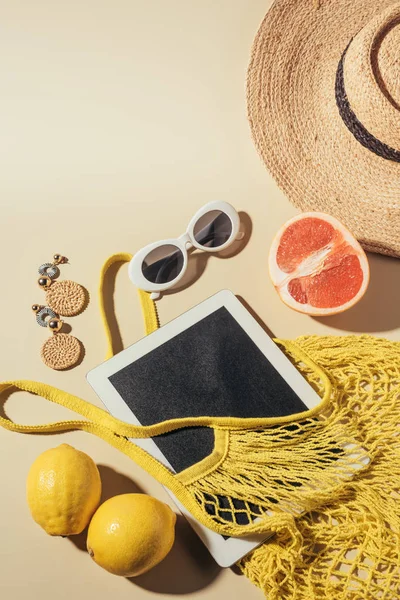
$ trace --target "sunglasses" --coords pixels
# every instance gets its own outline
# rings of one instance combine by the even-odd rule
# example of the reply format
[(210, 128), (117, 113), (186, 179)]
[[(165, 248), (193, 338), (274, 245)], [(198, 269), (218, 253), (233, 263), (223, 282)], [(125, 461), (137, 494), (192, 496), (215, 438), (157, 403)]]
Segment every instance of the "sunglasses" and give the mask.
[(209, 203), (199, 210), (191, 220), (185, 234), (175, 239), (168, 239), (150, 244), (136, 253), (129, 264), (129, 276), (131, 280), (138, 288), (152, 293), (151, 297), (154, 301), (159, 298), (162, 292), (176, 285), (183, 276), (187, 268), (188, 256), (188, 249), (194, 248), (208, 252), (217, 252), (226, 248), (236, 239), (241, 239), (244, 235), (239, 231), (240, 221), (238, 213), (229, 203), (216, 201)]

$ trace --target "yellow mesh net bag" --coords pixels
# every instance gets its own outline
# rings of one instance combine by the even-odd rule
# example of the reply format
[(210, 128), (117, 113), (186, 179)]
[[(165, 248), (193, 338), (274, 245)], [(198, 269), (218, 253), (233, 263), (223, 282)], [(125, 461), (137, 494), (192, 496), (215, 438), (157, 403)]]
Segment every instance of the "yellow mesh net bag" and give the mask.
[(240, 567), (250, 580), (261, 588), (270, 600), (306, 600), (327, 598), (353, 600), (398, 600), (400, 596), (400, 442), (399, 438), (400, 408), (400, 344), (367, 336), (350, 337), (301, 337), (295, 342), (328, 373), (335, 391), (334, 400), (335, 409), (350, 413), (356, 422), (360, 440), (369, 453), (370, 465), (329, 500), (300, 517), (288, 526), (280, 528), (273, 540), (260, 547), (240, 562)]
[[(126, 454), (168, 488), (201, 523), (222, 535), (275, 534), (240, 562), (239, 566), (248, 578), (263, 590), (269, 600), (349, 599), (353, 600), (400, 599), (400, 506), (399, 499), (400, 467), (399, 444), (400, 344), (367, 336), (321, 337), (300, 337), (294, 342), (276, 340), (321, 397), (320, 405), (303, 413), (284, 418), (250, 419), (204, 417), (175, 419), (147, 426), (134, 426), (118, 420), (103, 410), (76, 397), (41, 383), (26, 381), (0, 383), (0, 393), (11, 387), (30, 391), (71, 409), (83, 416), (84, 420), (66, 421), (38, 426), (20, 425), (0, 416), (0, 425), (10, 430), (25, 433), (41, 433), (81, 429), (97, 435)], [(214, 432), (214, 451), (207, 458), (176, 475), (129, 439), (152, 437), (184, 427), (211, 427)], [(148, 295), (141, 291), (140, 296), (148, 334), (158, 326), (155, 308)], [(110, 258), (103, 267), (100, 289), (101, 308), (109, 344), (108, 356), (112, 355), (112, 341), (104, 311), (103, 285), (105, 272), (113, 262), (130, 259), (130, 255), (123, 254)]]

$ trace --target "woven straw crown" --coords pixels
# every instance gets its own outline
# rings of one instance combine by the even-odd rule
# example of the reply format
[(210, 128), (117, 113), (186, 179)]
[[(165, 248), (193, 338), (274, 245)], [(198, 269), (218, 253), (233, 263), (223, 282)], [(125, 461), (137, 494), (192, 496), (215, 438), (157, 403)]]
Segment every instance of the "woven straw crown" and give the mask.
[(324, 211), (343, 221), (367, 249), (400, 257), (400, 3), (387, 0), (320, 0), (318, 6), (311, 0), (276, 0), (265, 18), (255, 39), (248, 75), (248, 113), (254, 140), (265, 163), (289, 199), (300, 209)]
[(356, 117), (370, 135), (382, 143), (396, 150), (400, 154), (400, 23), (400, 3), (380, 14), (369, 22), (360, 32), (350, 44), (344, 58), (344, 87), (350, 106)]

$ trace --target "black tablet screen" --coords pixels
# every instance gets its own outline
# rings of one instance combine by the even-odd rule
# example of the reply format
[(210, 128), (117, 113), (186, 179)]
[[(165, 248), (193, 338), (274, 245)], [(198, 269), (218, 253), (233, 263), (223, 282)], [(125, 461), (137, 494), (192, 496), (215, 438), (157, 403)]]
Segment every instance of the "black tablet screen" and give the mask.
[[(173, 418), (205, 416), (274, 417), (298, 413), (308, 409), (305, 405), (227, 310), (222, 307), (157, 348), (109, 377), (112, 384), (143, 426)], [(179, 472), (201, 460), (213, 451), (214, 433), (210, 428), (197, 427), (184, 429), (152, 438), (175, 470)]]

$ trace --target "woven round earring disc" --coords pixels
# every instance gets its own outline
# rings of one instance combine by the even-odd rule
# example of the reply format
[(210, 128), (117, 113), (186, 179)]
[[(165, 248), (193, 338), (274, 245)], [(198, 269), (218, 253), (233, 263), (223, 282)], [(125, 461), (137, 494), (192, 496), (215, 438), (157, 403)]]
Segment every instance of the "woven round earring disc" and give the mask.
[(75, 366), (79, 361), (81, 353), (81, 344), (76, 338), (68, 334), (57, 333), (48, 339), (43, 345), (41, 351), (41, 356), (44, 363), (49, 367), (56, 370), (64, 370)]
[(46, 292), (46, 300), (48, 305), (58, 314), (64, 316), (74, 316), (80, 313), (84, 309), (85, 303), (85, 295), (84, 288), (76, 282), (68, 280), (57, 282), (53, 282)]

